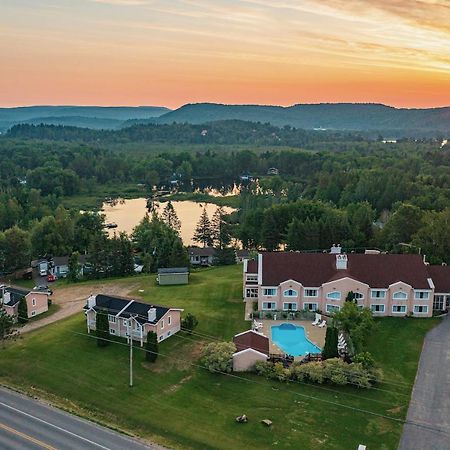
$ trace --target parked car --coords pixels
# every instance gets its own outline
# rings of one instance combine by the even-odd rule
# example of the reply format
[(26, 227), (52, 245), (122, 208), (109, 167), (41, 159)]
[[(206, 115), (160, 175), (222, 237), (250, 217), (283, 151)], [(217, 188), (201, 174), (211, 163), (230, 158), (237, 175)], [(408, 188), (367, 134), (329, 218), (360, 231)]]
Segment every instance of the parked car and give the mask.
[(48, 282), (52, 282), (56, 281), (57, 277), (53, 274), (48, 274), (47, 276), (47, 280)]
[(39, 291), (42, 292), (47, 292), (49, 296), (53, 294), (53, 291), (46, 285), (36, 285), (38, 286), (34, 286), (33, 290)]

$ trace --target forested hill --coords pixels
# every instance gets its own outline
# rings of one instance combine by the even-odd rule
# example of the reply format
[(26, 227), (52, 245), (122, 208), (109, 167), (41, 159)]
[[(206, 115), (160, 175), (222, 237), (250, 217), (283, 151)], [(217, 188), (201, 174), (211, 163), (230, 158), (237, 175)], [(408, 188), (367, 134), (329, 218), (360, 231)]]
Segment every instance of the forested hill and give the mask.
[(0, 131), (4, 131), (16, 124), (21, 123), (65, 125), (94, 128), (98, 129), (103, 128), (111, 129), (120, 127), (126, 121), (132, 119), (147, 119), (157, 117), (170, 111), (168, 108), (162, 107), (147, 106), (137, 107), (109, 107), (87, 106), (32, 106), (28, 107), (6, 108), (0, 108)]
[(249, 105), (229, 105), (204, 103), (189, 104), (163, 115), (156, 119), (156, 123), (188, 123), (197, 124), (220, 120), (236, 119), (257, 122), (269, 123), (279, 126), (290, 125), (298, 128), (309, 129), (319, 128), (324, 129), (366, 131), (373, 130), (389, 133), (394, 137), (409, 136), (417, 136), (432, 131), (450, 132), (450, 107), (426, 109), (400, 109), (378, 104), (300, 104), (289, 107)]
[(56, 140), (61, 141), (80, 141), (90, 143), (121, 143), (130, 142), (168, 144), (208, 144), (231, 145), (287, 146), (294, 147), (303, 146), (317, 142), (330, 142), (341, 141), (345, 142), (362, 140), (362, 137), (355, 133), (305, 130), (297, 129), (287, 126), (280, 128), (270, 124), (255, 123), (237, 120), (228, 120), (199, 125), (189, 124), (157, 124), (137, 125), (117, 130), (97, 130), (67, 126), (39, 125), (20, 124), (13, 127), (6, 133), (5, 137), (16, 138)]

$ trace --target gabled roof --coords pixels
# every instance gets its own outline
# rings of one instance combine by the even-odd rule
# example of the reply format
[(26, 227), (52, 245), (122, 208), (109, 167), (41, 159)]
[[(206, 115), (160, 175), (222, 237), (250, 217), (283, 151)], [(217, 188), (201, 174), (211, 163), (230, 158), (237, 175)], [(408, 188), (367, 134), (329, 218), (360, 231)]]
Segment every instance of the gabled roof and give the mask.
[(190, 256), (206, 256), (211, 257), (209, 256), (214, 256), (216, 250), (212, 247), (207, 247), (203, 248), (199, 247), (188, 247), (188, 252)]
[(281, 252), (263, 252), (262, 257), (262, 284), (266, 286), (276, 286), (288, 279), (292, 279), (307, 287), (318, 287), (327, 282), (347, 277), (363, 282), (373, 288), (383, 288), (400, 281), (404, 282), (417, 289), (429, 289), (427, 268), (420, 255), (402, 254), (348, 254), (348, 264), (346, 270), (336, 270), (336, 255), (319, 253)]
[(431, 265), (427, 267), (429, 275), (433, 282), (435, 286), (435, 293), (446, 293), (450, 294), (450, 266), (445, 266)]
[(259, 352), (269, 355), (269, 339), (264, 335), (253, 330), (249, 330), (238, 334), (233, 337), (233, 341), (235, 345), (238, 352), (250, 348)]
[(183, 273), (181, 274), (189, 273), (189, 271), (187, 267), (181, 267), (177, 268), (159, 268), (158, 270), (158, 274), (178, 274)]
[[(96, 303), (93, 308), (95, 311), (106, 310), (108, 314), (114, 315), (121, 318), (127, 318), (136, 316), (136, 320), (140, 323), (150, 323), (155, 324), (170, 310), (176, 310), (176, 308), (170, 308), (162, 306), (149, 304), (137, 301), (130, 298), (120, 297), (101, 294), (95, 295)], [(155, 320), (151, 321), (148, 320), (148, 311), (152, 308), (156, 309), (156, 316)], [(83, 309), (89, 309), (88, 303)]]
[(26, 289), (12, 287), (8, 286), (7, 285), (4, 289), (5, 294), (9, 294), (9, 301), (4, 303), (8, 306), (13, 306), (20, 302), (20, 299), (30, 293), (30, 291)]
[[(56, 256), (52, 258), (52, 259), (54, 266), (68, 266), (69, 256)], [(87, 259), (87, 255), (81, 254), (78, 259), (78, 260), (80, 264), (84, 264), (85, 263)]]

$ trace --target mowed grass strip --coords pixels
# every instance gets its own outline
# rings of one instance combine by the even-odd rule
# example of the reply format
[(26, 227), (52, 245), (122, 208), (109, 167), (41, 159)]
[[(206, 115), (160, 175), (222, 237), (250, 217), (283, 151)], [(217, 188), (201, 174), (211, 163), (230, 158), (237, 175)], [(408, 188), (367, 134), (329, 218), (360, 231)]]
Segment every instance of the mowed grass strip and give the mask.
[[(26, 391), (37, 393), (77, 413), (175, 448), (218, 449), (255, 448), (307, 449), (312, 448), (343, 449), (356, 448), (360, 442), (372, 449), (397, 449), (402, 427), (401, 423), (343, 407), (338, 404), (366, 410), (400, 419), (405, 417), (423, 338), (426, 332), (436, 324), (438, 320), (396, 319), (377, 320), (378, 325), (369, 342), (370, 349), (386, 375), (386, 382), (379, 386), (380, 390), (360, 390), (352, 387), (310, 386), (296, 383), (284, 384), (263, 379), (254, 375), (242, 375), (243, 379), (210, 373), (199, 366), (198, 358), (202, 347), (209, 339), (183, 333), (172, 337), (160, 345), (162, 355), (154, 365), (144, 362), (144, 353), (137, 347), (134, 353), (134, 388), (128, 388), (128, 347), (117, 343), (98, 349), (95, 339), (87, 336), (84, 316), (80, 314), (27, 335), (2, 351), (0, 361), (0, 381)], [(147, 302), (184, 308), (199, 318), (198, 332), (226, 339), (249, 326), (243, 319), (241, 266), (194, 271), (188, 286), (156, 287), (154, 276), (136, 278), (142, 285), (136, 292)], [(244, 412), (249, 418), (249, 424), (237, 424), (233, 419)], [(270, 429), (259, 422), (266, 417), (274, 422)]]

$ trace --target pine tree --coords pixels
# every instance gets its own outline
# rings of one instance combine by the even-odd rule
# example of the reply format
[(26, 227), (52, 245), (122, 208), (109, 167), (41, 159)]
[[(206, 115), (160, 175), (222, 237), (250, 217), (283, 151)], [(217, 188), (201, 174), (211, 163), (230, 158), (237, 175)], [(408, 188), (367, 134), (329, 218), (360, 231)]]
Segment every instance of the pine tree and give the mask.
[(212, 246), (213, 244), (213, 238), (212, 227), (205, 206), (196, 227), (193, 239), (195, 242), (203, 244), (203, 247)]
[(150, 362), (155, 362), (158, 356), (158, 347), (157, 334), (151, 331), (147, 333), (147, 338), (145, 347), (146, 351), (145, 353), (146, 357), (146, 360)]
[(186, 317), (182, 320), (182, 324), (181, 324), (184, 331), (189, 332), (187, 333), (192, 334), (193, 329), (198, 325), (198, 321), (196, 317), (192, 314), (191, 313), (187, 313)]
[(73, 282), (77, 281), (80, 273), (79, 257), (79, 253), (77, 252), (73, 252), (69, 258), (68, 265), (68, 279)]
[(18, 322), (22, 324), (27, 323), (28, 321), (28, 308), (27, 303), (25, 297), (21, 297), (18, 307)]
[(173, 242), (169, 257), (169, 262), (168, 267), (184, 267), (189, 265), (189, 259), (188, 254), (186, 249), (183, 245), (180, 239), (177, 239)]
[(217, 249), (222, 249), (229, 245), (231, 238), (230, 234), (229, 225), (224, 218), (225, 212), (222, 206), (221, 206), (216, 209), (211, 221), (212, 237), (215, 245)]
[(181, 228), (181, 223), (172, 204), (170, 200), (169, 200), (163, 210), (162, 214), (162, 218), (163, 222), (171, 228), (179, 233)]
[(106, 310), (98, 310), (96, 313), (96, 326), (97, 346), (100, 347), (106, 347), (109, 343), (108, 338), (109, 340), (109, 326), (108, 315)]
[(327, 327), (325, 341), (325, 345), (322, 352), (322, 358), (325, 359), (333, 358), (338, 356), (338, 351), (337, 347), (338, 343), (338, 331), (336, 327)]

